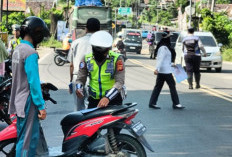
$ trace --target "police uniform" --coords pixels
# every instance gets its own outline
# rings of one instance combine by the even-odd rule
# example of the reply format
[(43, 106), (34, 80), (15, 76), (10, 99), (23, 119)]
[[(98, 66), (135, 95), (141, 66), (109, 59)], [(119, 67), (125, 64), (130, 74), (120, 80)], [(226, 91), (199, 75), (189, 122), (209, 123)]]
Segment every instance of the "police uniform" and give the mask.
[(200, 50), (202, 50), (205, 55), (206, 53), (206, 52), (199, 38), (200, 37), (195, 36), (192, 34), (183, 39), (182, 44), (183, 42), (183, 47), (184, 57), (186, 65), (186, 69), (188, 77), (189, 89), (190, 89), (194, 88), (192, 87), (193, 77), (193, 73), (194, 73), (196, 84), (196, 88), (200, 88), (200, 69), (201, 55)]
[(10, 39), (9, 46), (10, 47), (8, 47), (11, 54), (12, 54), (16, 47), (16, 46), (20, 44), (20, 42), (21, 38), (15, 39), (15, 38), (11, 40)]
[(121, 92), (123, 88), (125, 77), (125, 68), (123, 59), (121, 55), (110, 50), (104, 62), (102, 63), (98, 63), (94, 58), (93, 53), (87, 54), (84, 58), (80, 64), (79, 72), (78, 73), (76, 83), (78, 85), (84, 85), (88, 75), (89, 77), (89, 104), (88, 108), (98, 107), (97, 106), (101, 98), (106, 97), (110, 100), (109, 106), (110, 105), (121, 105), (122, 103), (122, 97)]

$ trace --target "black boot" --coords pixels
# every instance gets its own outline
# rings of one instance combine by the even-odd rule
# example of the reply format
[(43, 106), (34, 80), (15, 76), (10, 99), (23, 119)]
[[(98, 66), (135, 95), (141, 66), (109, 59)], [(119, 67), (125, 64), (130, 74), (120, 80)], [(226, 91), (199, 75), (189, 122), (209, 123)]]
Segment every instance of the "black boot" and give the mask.
[(193, 89), (193, 82), (192, 84), (193, 80), (192, 74), (189, 74), (188, 77), (189, 89)]
[(201, 75), (199, 74), (195, 74), (196, 87), (197, 89), (200, 88), (200, 79)]

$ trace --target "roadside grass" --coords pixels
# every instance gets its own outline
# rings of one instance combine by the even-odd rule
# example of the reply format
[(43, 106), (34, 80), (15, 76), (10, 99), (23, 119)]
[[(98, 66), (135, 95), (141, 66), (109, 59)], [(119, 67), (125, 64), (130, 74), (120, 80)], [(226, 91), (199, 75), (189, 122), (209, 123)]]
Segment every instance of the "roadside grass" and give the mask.
[(40, 45), (40, 46), (47, 47), (51, 47), (62, 48), (62, 42), (55, 40), (54, 36), (53, 36), (48, 39), (43, 41)]
[(228, 49), (223, 49), (222, 56), (224, 61), (228, 61), (232, 62), (232, 48), (226, 48)]

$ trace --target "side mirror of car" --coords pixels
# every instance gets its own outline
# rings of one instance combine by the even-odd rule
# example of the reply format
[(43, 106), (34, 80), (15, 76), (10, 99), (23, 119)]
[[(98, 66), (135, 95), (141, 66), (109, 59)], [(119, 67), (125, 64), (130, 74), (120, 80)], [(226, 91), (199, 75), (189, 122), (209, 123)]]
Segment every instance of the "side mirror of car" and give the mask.
[(224, 44), (220, 43), (219, 42), (218, 47), (222, 47), (223, 45)]

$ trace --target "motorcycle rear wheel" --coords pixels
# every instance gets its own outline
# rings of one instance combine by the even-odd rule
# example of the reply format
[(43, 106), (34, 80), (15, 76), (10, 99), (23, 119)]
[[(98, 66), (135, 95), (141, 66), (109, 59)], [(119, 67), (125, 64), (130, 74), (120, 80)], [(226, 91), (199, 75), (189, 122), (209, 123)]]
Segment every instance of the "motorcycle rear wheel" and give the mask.
[(3, 157), (3, 156), (10, 157), (15, 157), (16, 151), (15, 153), (16, 147), (16, 140), (18, 139), (11, 139), (9, 140), (1, 141), (0, 144), (0, 156)]
[(144, 148), (140, 142), (138, 140), (131, 136), (124, 134), (120, 134), (116, 136), (117, 144), (117, 145), (119, 152), (121, 152), (125, 154), (125, 156), (127, 156), (134, 157), (132, 156), (139, 157), (145, 157), (147, 156)]
[(57, 66), (63, 66), (65, 63), (66, 62), (59, 58), (59, 55), (58, 55), (57, 54), (54, 58), (54, 61)]

